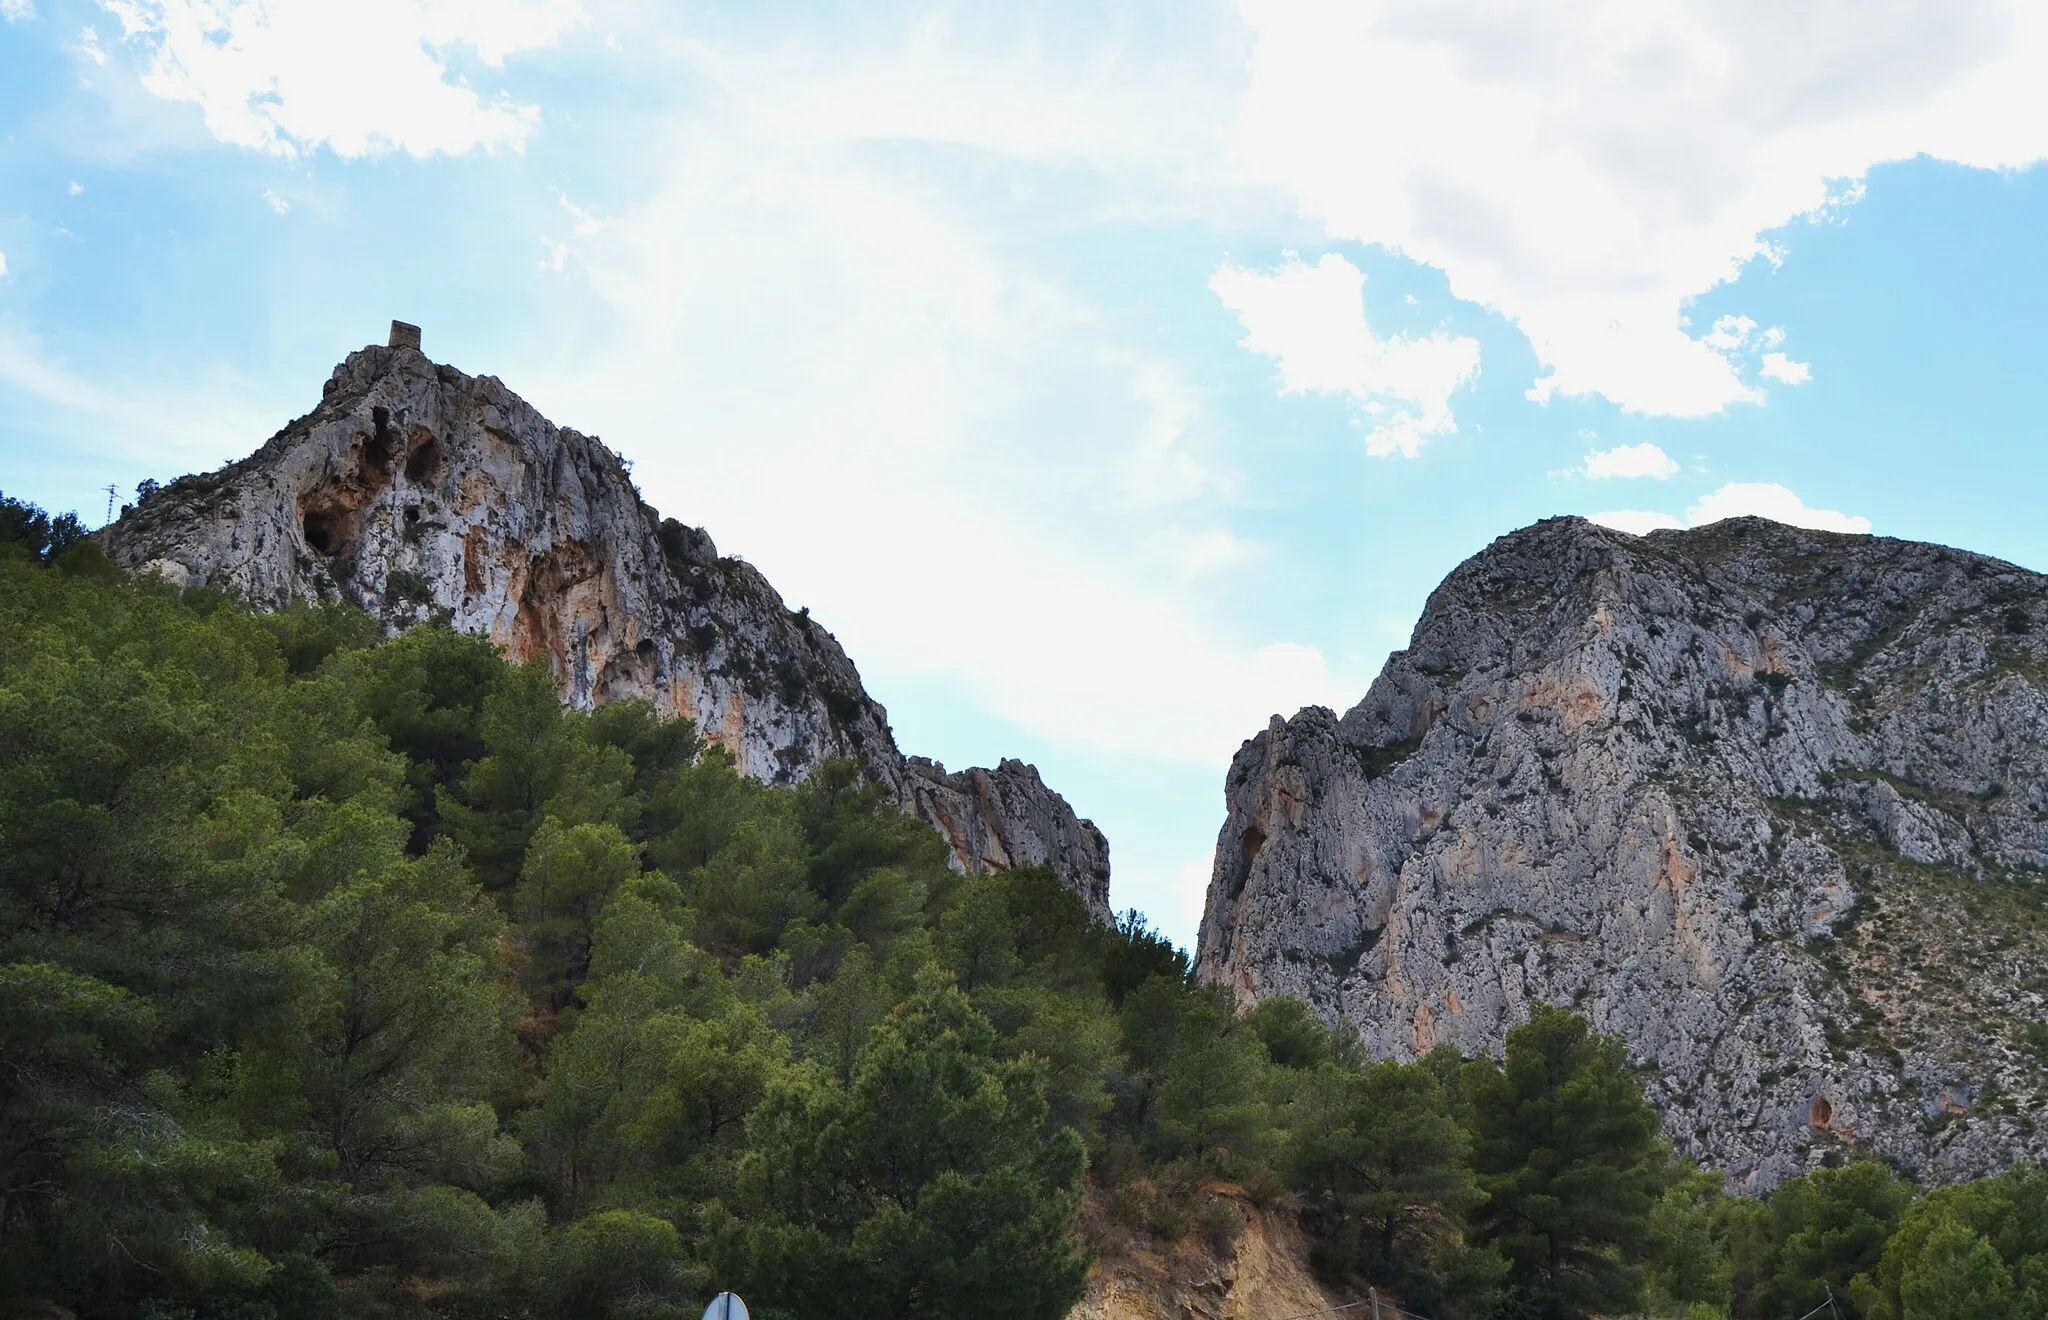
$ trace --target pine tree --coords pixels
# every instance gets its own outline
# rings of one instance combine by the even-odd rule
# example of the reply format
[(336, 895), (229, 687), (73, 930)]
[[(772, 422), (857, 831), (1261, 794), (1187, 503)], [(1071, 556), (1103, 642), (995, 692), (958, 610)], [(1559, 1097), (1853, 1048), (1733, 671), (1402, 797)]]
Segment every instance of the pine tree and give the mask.
[(1900, 1274), (1901, 1320), (2008, 1320), (2013, 1314), (2013, 1284), (2009, 1271), (1989, 1241), (1967, 1226), (1948, 1218), (1933, 1227)]
[(1460, 1217), (1479, 1199), (1467, 1161), (1468, 1138), (1452, 1114), (1434, 1075), (1422, 1065), (1384, 1061), (1361, 1073), (1330, 1062), (1305, 1075), (1285, 1116), (1288, 1138), (1283, 1164), (1291, 1185), (1302, 1191), (1325, 1244), (1318, 1263), (1339, 1278), (1357, 1269), (1385, 1284), (1401, 1285), (1439, 1275), (1459, 1240)]
[(1932, 1320), (1953, 1315), (1983, 1315), (1989, 1320), (2035, 1320), (2048, 1315), (2048, 1170), (2022, 1164), (1995, 1177), (1936, 1189), (1906, 1208), (1874, 1269), (1852, 1281), (1855, 1305), (1868, 1320)]
[(1824, 1168), (1781, 1183), (1764, 1202), (1745, 1201), (1730, 1207), (1725, 1233), (1730, 1246), (1735, 1310), (1738, 1315), (1802, 1314), (1832, 1298), (1845, 1315), (1856, 1309), (1851, 1299), (1851, 1282), (1877, 1265), (1911, 1195), (1911, 1187), (1880, 1164), (1861, 1162), (1838, 1168)]
[(849, 1086), (841, 1089), (820, 1073), (778, 1085), (747, 1125), (751, 1149), (741, 1169), (740, 1219), (720, 1226), (719, 1265), (765, 1313), (838, 1316), (858, 1320), (1057, 1320), (1078, 1300), (1084, 1264), (1071, 1234), (1085, 1154), (1076, 1134), (1050, 1123), (1041, 1064), (1029, 1058), (1003, 1061), (995, 1033), (958, 990), (927, 974), (923, 988), (876, 1029), (862, 1050)]
[(1538, 1004), (1527, 1023), (1508, 1033), (1503, 1064), (1482, 1060), (1467, 1064), (1463, 1079), (1473, 1136), (1473, 1164), (1484, 1198), (1471, 1215), (1474, 1241), (1496, 1248), (1510, 1264), (1508, 1281), (1515, 1304), (1530, 1316), (1556, 1320), (1640, 1307), (1643, 1275), (1635, 1263), (1646, 1244), (1650, 1209), (1670, 1178), (1671, 1158), (1657, 1136), (1658, 1116), (1625, 1066), (1621, 1042), (1593, 1034), (1583, 1019), (1563, 1009)]

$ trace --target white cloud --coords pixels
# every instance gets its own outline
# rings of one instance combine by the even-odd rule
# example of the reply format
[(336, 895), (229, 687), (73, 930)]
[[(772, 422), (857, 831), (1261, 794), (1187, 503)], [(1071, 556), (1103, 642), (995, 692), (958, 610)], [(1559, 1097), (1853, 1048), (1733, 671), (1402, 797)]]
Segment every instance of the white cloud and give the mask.
[(1728, 483), (1696, 500), (1683, 519), (1660, 512), (1633, 510), (1614, 510), (1587, 515), (1590, 521), (1638, 535), (1654, 530), (1698, 527), (1731, 517), (1758, 516), (1789, 525), (1818, 530), (1864, 534), (1872, 530), (1869, 519), (1835, 510), (1809, 508), (1791, 489), (1777, 483)]
[(1764, 377), (1787, 384), (1805, 383), (1811, 379), (1810, 364), (1790, 359), (1785, 353), (1771, 352), (1763, 354), (1760, 372)]
[(0, 17), (10, 24), (27, 21), (35, 17), (36, 11), (32, 0), (0, 0)]
[[(1173, 505), (1211, 495), (1229, 496), (1241, 486), (1241, 473), (1212, 461), (1203, 442), (1209, 428), (1205, 397), (1174, 363), (1119, 345), (1102, 347), (1097, 366), (1122, 374), (1130, 399), (1142, 408), (1142, 420), (1127, 449), (1117, 479), (1126, 500), (1153, 507)], [(1213, 527), (1194, 532), (1175, 531), (1164, 534), (1174, 563), (1197, 572), (1246, 561), (1253, 551), (1225, 530)]]
[(1725, 356), (1731, 355), (1745, 346), (1756, 335), (1757, 323), (1749, 317), (1731, 314), (1719, 318), (1708, 333), (1701, 337), (1701, 342)]
[[(1006, 5), (926, 7), (927, 21), (826, 28), (775, 22), (715, 39), (665, 28), (624, 34), (626, 49), (691, 82), (691, 96), (643, 135), (644, 185), (570, 217), (533, 256), (577, 271), (560, 296), (596, 300), (576, 324), (605, 328), (566, 356), (558, 339), (500, 370), (548, 412), (625, 448), (652, 503), (703, 523), (837, 634), (877, 694), (934, 688), (1058, 747), (1217, 767), (1274, 711), (1351, 702), (1370, 679), (1263, 632), (1226, 604), (1271, 552), (1236, 529), (1230, 499), (1244, 477), (1218, 454), (1221, 424), (1199, 379), (1153, 347), (1149, 327), (1125, 325), (1078, 293), (1066, 270), (1041, 264), (1039, 235), (1188, 217), (1252, 228), (1277, 217), (1269, 191), (1242, 188), (1218, 149), (1234, 111), (1247, 46), (1242, 33), (1187, 22), (1184, 5), (1152, 5), (1173, 50), (1137, 40), (1115, 13), (1054, 26)], [(1144, 864), (1120, 842), (1119, 877)], [(1352, 283), (1349, 318), (1364, 328), (1361, 293)], [(1414, 412), (1392, 396), (1364, 401)]]
[(289, 200), (279, 195), (273, 190), (265, 189), (261, 195), (263, 199), (277, 215), (285, 215), (290, 211), (291, 205)]
[[(1242, 82), (1250, 35), (1228, 17), (1227, 2), (1190, 6), (1179, 0), (1140, 0), (1108, 6), (1068, 6), (1051, 22), (1040, 6), (920, 4), (911, 20), (862, 23), (831, 30), (824, 41), (799, 36), (786, 22), (766, 41), (719, 44), (693, 36), (668, 46), (678, 58), (713, 81), (732, 104), (764, 129), (787, 139), (820, 142), (917, 142), (961, 146), (1007, 160), (1078, 167), (1118, 176), (1121, 208), (1140, 190), (1159, 202), (1177, 187), (1242, 184), (1220, 151)], [(1193, 213), (1213, 221), (1219, 213), (1213, 193)]]
[[(572, 234), (579, 238), (586, 238), (599, 232), (603, 226), (603, 221), (597, 217), (593, 208), (575, 204), (564, 194), (557, 190), (556, 194), (559, 204), (572, 220)], [(538, 264), (540, 269), (557, 274), (564, 272), (574, 251), (569, 243), (542, 234), (538, 240), (545, 254)]]
[(1326, 254), (1312, 267), (1290, 253), (1277, 271), (1265, 272), (1226, 265), (1214, 272), (1209, 286), (1245, 327), (1242, 347), (1273, 359), (1280, 371), (1282, 393), (1333, 393), (1352, 397), (1369, 429), (1367, 448), (1373, 456), (1415, 456), (1427, 439), (1456, 431), (1450, 396), (1478, 375), (1480, 349), (1477, 340), (1438, 332), (1420, 340), (1401, 334), (1385, 340), (1374, 334), (1364, 314), (1364, 274), (1339, 254)]
[(82, 194), (84, 190), (83, 185), (75, 181), (71, 181), (68, 186), (68, 194), (75, 197)]
[(519, 150), (539, 125), (539, 109), (503, 98), (487, 99), (449, 72), (448, 55), (459, 46), (495, 70), (508, 55), (550, 46), (584, 19), (578, 0), (356, 0), (346, 5), (320, 0), (100, 0), (121, 22), (125, 37), (147, 55), (143, 85), (161, 98), (198, 104), (209, 131), (224, 142), (286, 157), (325, 147), (346, 158), (403, 150), (417, 157), (483, 148)]
[(1687, 513), (1689, 525), (1699, 526), (1730, 517), (1756, 515), (1791, 525), (1819, 530), (1856, 533), (1868, 533), (1872, 526), (1868, 518), (1848, 515), (1838, 510), (1809, 508), (1789, 488), (1773, 483), (1730, 483), (1704, 496)]
[(248, 450), (248, 438), (275, 428), (275, 413), (253, 403), (218, 379), (163, 379), (77, 371), (51, 356), (40, 340), (11, 319), (0, 318), (0, 384), (18, 392), (31, 406), (14, 410), (11, 419), (25, 435), (32, 430), (26, 419), (50, 419), (43, 432), (60, 437), (83, 453), (114, 455), (167, 475), (209, 469)]
[(1454, 293), (1514, 319), (1548, 369), (1531, 396), (1601, 394), (1631, 411), (1694, 417), (1760, 398), (1743, 357), (1686, 325), (1691, 300), (1732, 278), (1750, 257), (1780, 258), (1759, 236), (1803, 215), (1829, 216), (1852, 203), (1873, 164), (1925, 154), (1978, 167), (2019, 167), (2048, 155), (2048, 7), (2026, 0), (1828, 0), (1789, 9), (1698, 0), (1598, 0), (1574, 6), (1500, 6), (1480, 0), (1411, 5), (1385, 0), (1238, 0), (1257, 41), (1234, 154), (1247, 172), (1279, 187), (1334, 238), (1380, 244), (1445, 271)]
[(8, 268), (6, 258), (4, 252), (0, 252), (0, 277), (5, 277), (8, 272)]
[(560, 205), (573, 221), (573, 232), (579, 236), (587, 236), (596, 233), (602, 226), (602, 222), (596, 215), (594, 209), (588, 206), (580, 206), (558, 191), (556, 195)]
[(1586, 515), (1592, 522), (1636, 535), (1643, 535), (1655, 530), (1685, 528), (1686, 522), (1672, 515), (1653, 511), (1631, 510), (1613, 510)]
[(1634, 445), (1626, 445), (1587, 453), (1583, 464), (1582, 473), (1590, 479), (1645, 478), (1664, 480), (1679, 472), (1679, 464), (1653, 443), (1644, 442)]
[[(978, 709), (1056, 745), (1217, 766), (1273, 711), (1354, 697), (1364, 680), (1332, 673), (1314, 648), (1243, 636), (1216, 584), (1263, 553), (1233, 532), (1226, 498), (1241, 477), (1216, 457), (1208, 400), (1183, 367), (1126, 334), (1017, 240), (1013, 214), (991, 217), (962, 198), (976, 184), (952, 167), (907, 187), (900, 157), (840, 139), (844, 123), (794, 114), (765, 79), (743, 78), (748, 94), (675, 117), (650, 151), (663, 169), (655, 187), (562, 240), (610, 332), (567, 365), (552, 348), (515, 377), (549, 414), (602, 434), (635, 458), (635, 478), (663, 511), (707, 523), (723, 549), (744, 555), (837, 634), (877, 693), (942, 684)], [(844, 87), (858, 65), (833, 50), (817, 65)], [(1066, 205), (1048, 201), (1044, 223), (1072, 223)], [(887, 90), (853, 88), (849, 106)], [(676, 425), (677, 400), (688, 400), (689, 426)]]
[[(1810, 365), (1793, 359), (1781, 350), (1788, 336), (1782, 326), (1760, 328), (1751, 317), (1729, 314), (1718, 318), (1709, 332), (1700, 338), (1700, 342), (1722, 356), (1734, 370), (1740, 371), (1761, 354), (1756, 374), (1783, 384), (1801, 384), (1811, 379)], [(1745, 401), (1762, 402), (1762, 392), (1753, 390), (1744, 395)]]

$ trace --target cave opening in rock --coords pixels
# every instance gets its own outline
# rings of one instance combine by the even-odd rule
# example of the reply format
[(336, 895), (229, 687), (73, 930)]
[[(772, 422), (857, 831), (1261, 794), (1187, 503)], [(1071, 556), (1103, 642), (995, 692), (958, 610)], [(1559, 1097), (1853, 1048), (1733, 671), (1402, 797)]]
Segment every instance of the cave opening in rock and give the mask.
[(441, 464), (441, 452), (437, 439), (430, 433), (420, 430), (414, 433), (414, 442), (406, 462), (404, 470), (407, 481), (414, 484), (430, 483), (438, 478)]
[(366, 466), (380, 472), (388, 469), (396, 447), (396, 437), (389, 425), (389, 410), (380, 406), (372, 408), (373, 432), (365, 444), (364, 455)]
[(325, 558), (340, 558), (354, 553), (360, 530), (360, 512), (350, 491), (330, 489), (316, 492), (302, 500), (299, 507), (303, 540), (308, 549)]

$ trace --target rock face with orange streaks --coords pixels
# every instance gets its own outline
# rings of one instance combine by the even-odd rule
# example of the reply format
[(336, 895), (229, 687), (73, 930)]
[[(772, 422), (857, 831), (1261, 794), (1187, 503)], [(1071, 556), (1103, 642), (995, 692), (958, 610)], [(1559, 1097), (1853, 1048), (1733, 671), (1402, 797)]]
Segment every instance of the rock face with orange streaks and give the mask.
[(1021, 762), (949, 775), (927, 762), (908, 762), (895, 745), (884, 709), (866, 694), (854, 666), (828, 631), (785, 604), (758, 570), (718, 552), (706, 532), (662, 517), (641, 501), (620, 458), (595, 439), (550, 422), (493, 377), (474, 377), (432, 361), (394, 327), (393, 345), (354, 352), (328, 380), (319, 408), (284, 428), (253, 455), (212, 474), (180, 478), (131, 509), (101, 539), (111, 558), (130, 570), (153, 570), (180, 584), (222, 586), (262, 609), (298, 601), (347, 600), (372, 612), (391, 633), (432, 619), (490, 637), (516, 659), (545, 659), (562, 681), (565, 701), (578, 708), (633, 697), (693, 719), (701, 733), (729, 749), (743, 773), (771, 783), (795, 783), (826, 758), (854, 757), (901, 805), (945, 834), (962, 869), (1046, 863), (1107, 920), (1108, 854), (1103, 836)]
[(1358, 1027), (1375, 1053), (1410, 1058), (1438, 1043), (1491, 1052), (1537, 1000), (1569, 1005), (1626, 1042), (1678, 1148), (1726, 1170), (1734, 1186), (1759, 1191), (1804, 1168), (1860, 1154), (1882, 1155), (1935, 1181), (1984, 1175), (2048, 1145), (2048, 577), (1940, 546), (1799, 530), (1751, 518), (1639, 538), (1574, 519), (1554, 519), (1506, 536), (1458, 568), (1433, 594), (1410, 642), (1348, 714), (1312, 707), (1248, 740), (1233, 763), (1198, 952), (1199, 973), (1248, 999), (1289, 992)]

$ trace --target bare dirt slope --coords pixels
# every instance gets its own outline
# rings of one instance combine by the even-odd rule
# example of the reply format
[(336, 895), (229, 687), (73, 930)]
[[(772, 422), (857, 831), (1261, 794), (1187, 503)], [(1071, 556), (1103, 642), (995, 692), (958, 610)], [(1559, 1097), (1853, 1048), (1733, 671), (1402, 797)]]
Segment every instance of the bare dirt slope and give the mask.
[(1099, 1206), (1084, 1211), (1084, 1221), (1101, 1254), (1087, 1281), (1085, 1299), (1069, 1314), (1069, 1320), (1277, 1320), (1323, 1310), (1357, 1299), (1325, 1290), (1311, 1273), (1305, 1240), (1292, 1213), (1283, 1205), (1259, 1206), (1229, 1184), (1210, 1184), (1196, 1192), (1196, 1228), (1170, 1242), (1121, 1233), (1103, 1223)]

